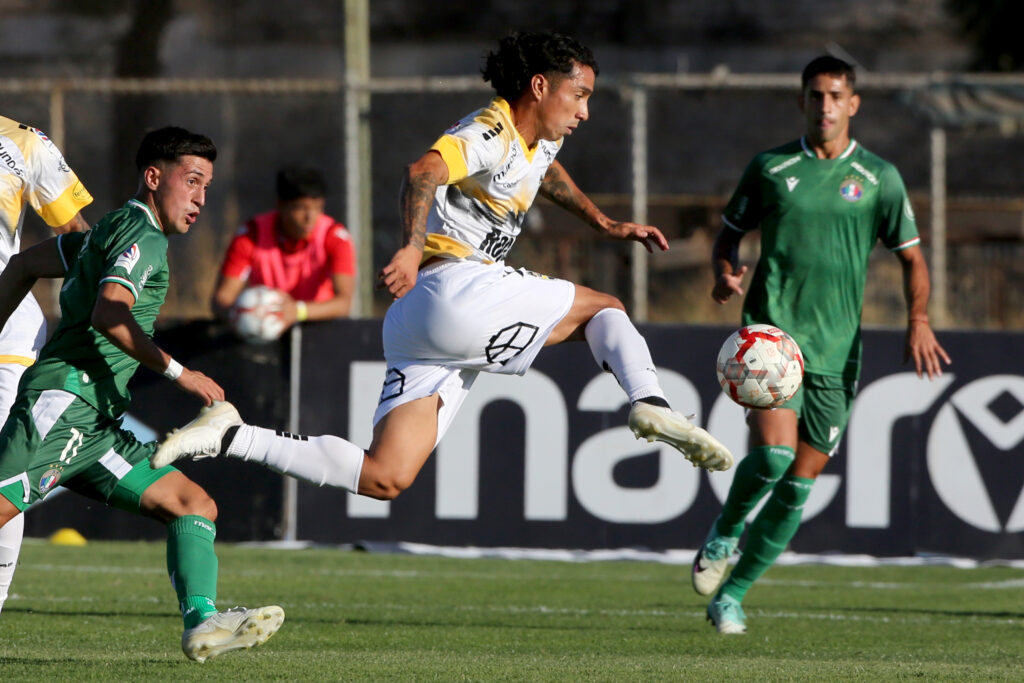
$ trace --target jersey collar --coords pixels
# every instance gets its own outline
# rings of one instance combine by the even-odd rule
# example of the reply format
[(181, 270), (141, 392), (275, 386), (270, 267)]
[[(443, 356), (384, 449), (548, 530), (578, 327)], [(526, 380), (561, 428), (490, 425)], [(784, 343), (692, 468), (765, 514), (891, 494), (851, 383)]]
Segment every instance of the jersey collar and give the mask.
[[(851, 138), (849, 145), (837, 159), (846, 159), (853, 153), (857, 146), (857, 141)], [(815, 152), (811, 149), (806, 140), (806, 136), (802, 136), (800, 139), (801, 146), (808, 157), (813, 159), (817, 159)]]
[(152, 227), (161, 232), (163, 232), (150, 207), (134, 198), (128, 201), (128, 205), (132, 206), (143, 211)]
[(526, 157), (527, 161), (532, 162), (533, 157), (540, 146), (540, 141), (531, 149), (516, 127), (511, 111), (510, 104), (502, 97), (498, 96), (493, 99), (495, 107), (506, 116), (511, 127), (515, 134)]

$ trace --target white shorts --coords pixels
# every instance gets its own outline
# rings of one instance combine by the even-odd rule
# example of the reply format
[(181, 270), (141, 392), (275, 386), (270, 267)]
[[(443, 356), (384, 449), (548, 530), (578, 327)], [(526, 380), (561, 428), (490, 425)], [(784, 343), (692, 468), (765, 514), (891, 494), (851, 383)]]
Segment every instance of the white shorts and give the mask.
[(0, 333), (0, 362), (20, 364), (26, 366), (33, 363), (46, 340), (46, 321), (41, 309), (34, 297), (29, 293), (19, 304)]
[(462, 260), (451, 260), (427, 267), (419, 273), (416, 285), (410, 293), (393, 303), (387, 312), (383, 328), (383, 341), (387, 372), (379, 404), (374, 416), (374, 425), (395, 406), (439, 393), (444, 403), (438, 426), (438, 440), (457, 411), (478, 371), (521, 375), (525, 373), (557, 324), (568, 314), (575, 298), (575, 285), (568, 281), (539, 275), (527, 270)]

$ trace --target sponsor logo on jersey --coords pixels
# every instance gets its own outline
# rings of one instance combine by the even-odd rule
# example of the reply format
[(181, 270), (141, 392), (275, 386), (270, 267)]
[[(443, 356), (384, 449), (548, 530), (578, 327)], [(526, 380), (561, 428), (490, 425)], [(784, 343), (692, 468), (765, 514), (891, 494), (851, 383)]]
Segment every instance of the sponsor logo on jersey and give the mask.
[(19, 177), (23, 178), (25, 176), (25, 172), (15, 157), (6, 147), (3, 140), (0, 140), (0, 162), (4, 165), (13, 173)]
[(800, 179), (792, 176), (785, 179), (788, 190), (792, 192), (799, 182)]
[(116, 267), (123, 267), (129, 274), (139, 261), (141, 253), (137, 243), (134, 243), (117, 258), (114, 265)]
[(913, 209), (909, 200), (905, 198), (904, 203), (904, 215), (908, 220), (915, 221), (915, 215)]
[(86, 201), (89, 195), (88, 191), (86, 189), (81, 182), (76, 182), (73, 189), (72, 193), (74, 198), (79, 201)]
[[(510, 148), (507, 160), (492, 178), (493, 182), (498, 183), (506, 176), (519, 157), (520, 153), (518, 145), (512, 145)], [(506, 187), (513, 187), (517, 183), (506, 184)]]
[(843, 199), (852, 202), (859, 201), (863, 196), (863, 188), (860, 182), (854, 178), (848, 178), (841, 184), (839, 192)]
[(858, 171), (860, 173), (873, 185), (877, 186), (879, 183), (877, 177), (860, 164), (855, 161), (851, 163), (851, 167)]
[(780, 172), (797, 163), (801, 160), (801, 155), (797, 155), (769, 169), (769, 174), (774, 175)]
[(48, 469), (40, 478), (38, 487), (41, 494), (44, 494), (56, 485), (60, 479), (62, 473), (60, 469), (53, 468), (55, 469)]
[(485, 141), (489, 140), (499, 135), (504, 129), (503, 123), (499, 121), (496, 126), (492, 128), (485, 132), (482, 136)]

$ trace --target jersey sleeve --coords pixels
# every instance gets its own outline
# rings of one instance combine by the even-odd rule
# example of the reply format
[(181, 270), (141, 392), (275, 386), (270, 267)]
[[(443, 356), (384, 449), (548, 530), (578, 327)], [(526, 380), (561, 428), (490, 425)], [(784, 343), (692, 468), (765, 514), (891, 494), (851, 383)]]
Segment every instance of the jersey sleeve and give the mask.
[(475, 121), (467, 124), (460, 123), (452, 127), (433, 144), (430, 149), (439, 152), (449, 171), (448, 184), (456, 183), (466, 178), (497, 167), (505, 155), (508, 143), (506, 135), (492, 134), (493, 129), (488, 129), (486, 125)]
[(740, 232), (748, 232), (757, 228), (761, 217), (761, 171), (762, 165), (758, 158), (754, 158), (747, 166), (735, 191), (724, 209), (722, 217), (724, 222), (727, 227)]
[(894, 252), (919, 244), (920, 239), (912, 207), (901, 177), (895, 167), (889, 165), (881, 175), (879, 209), (878, 236), (885, 246)]
[(86, 239), (88, 232), (71, 232), (58, 235), (56, 238), (58, 251), (62, 262), (65, 273), (69, 271), (77, 261), (81, 252), (82, 246)]
[(253, 254), (255, 250), (255, 244), (250, 232), (248, 225), (244, 225), (238, 231), (232, 240), (225, 255), (221, 270), (221, 276), (243, 279), (247, 279), (252, 266)]
[(45, 222), (52, 227), (60, 226), (69, 222), (81, 209), (92, 202), (93, 198), (74, 172), (67, 164), (57, 147), (40, 131), (32, 129), (33, 134), (27, 137), (29, 148), (27, 158), (30, 177), (26, 194), (27, 202)]
[(150, 275), (166, 267), (167, 257), (167, 241), (163, 234), (148, 228), (145, 232), (132, 232), (118, 240), (114, 240), (107, 246), (104, 272), (99, 281), (100, 285), (109, 282), (117, 283), (127, 288), (137, 301)]
[(355, 275), (355, 253), (350, 234), (342, 224), (336, 223), (331, 229), (325, 240), (325, 250), (327, 254), (331, 274)]

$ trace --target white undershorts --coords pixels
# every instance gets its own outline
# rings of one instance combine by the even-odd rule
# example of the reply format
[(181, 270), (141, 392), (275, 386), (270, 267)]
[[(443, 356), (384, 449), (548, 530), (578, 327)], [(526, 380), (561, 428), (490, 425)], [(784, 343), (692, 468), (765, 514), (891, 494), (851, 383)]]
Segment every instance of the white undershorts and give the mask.
[(456, 413), (478, 372), (521, 375), (526, 372), (556, 325), (568, 314), (575, 297), (575, 285), (568, 281), (539, 275), (527, 270), (455, 259), (423, 268), (411, 293), (394, 302), (387, 312), (383, 327), (383, 342), (387, 371), (381, 396), (373, 421), (375, 425), (394, 407), (439, 393), (443, 403), (438, 422), (438, 441)]

